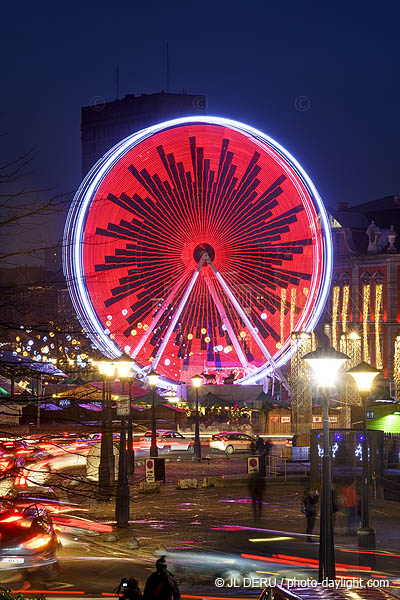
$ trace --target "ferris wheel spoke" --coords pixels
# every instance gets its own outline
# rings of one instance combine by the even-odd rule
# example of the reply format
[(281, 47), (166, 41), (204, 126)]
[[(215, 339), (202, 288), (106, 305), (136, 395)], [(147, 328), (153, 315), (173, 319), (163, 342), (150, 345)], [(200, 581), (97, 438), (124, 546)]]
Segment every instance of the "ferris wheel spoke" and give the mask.
[(276, 364), (268, 350), (258, 334), (254, 326), (253, 326), (246, 313), (240, 305), (236, 298), (227, 284), (208, 256), (209, 255), (204, 254), (205, 258), (209, 264), (219, 282), (239, 315), (247, 327), (253, 338), (266, 358), (269, 362), (284, 386), (289, 389), (288, 383), (285, 377)]
[(226, 328), (228, 333), (236, 352), (240, 362), (243, 368), (247, 371), (251, 370), (252, 366), (248, 362), (238, 340), (231, 323), (224, 308), (222, 303), (218, 297), (217, 293), (213, 284), (211, 280), (207, 277), (205, 277), (207, 286), (219, 313), (222, 321)]
[(203, 264), (206, 259), (206, 255), (204, 253), (198, 264), (197, 268), (192, 277), (183, 295), (176, 312), (169, 325), (152, 363), (152, 368), (156, 369), (160, 359), (167, 345), (171, 335), (182, 312), (198, 277), (201, 268)]
[(139, 342), (135, 348), (130, 354), (131, 358), (136, 358), (136, 357), (160, 320), (165, 311), (166, 308), (170, 303), (174, 297), (184, 281), (187, 276), (186, 271), (179, 279), (172, 288), (163, 302), (160, 307), (149, 326), (146, 332), (142, 336)]

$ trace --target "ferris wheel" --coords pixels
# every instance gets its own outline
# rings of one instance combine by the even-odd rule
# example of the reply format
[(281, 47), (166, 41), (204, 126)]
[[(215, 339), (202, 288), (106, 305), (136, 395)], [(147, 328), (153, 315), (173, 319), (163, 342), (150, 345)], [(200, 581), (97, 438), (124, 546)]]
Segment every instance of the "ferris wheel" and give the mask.
[(154, 368), (169, 382), (187, 382), (193, 374), (201, 372), (246, 383), (258, 382), (272, 372), (278, 372), (290, 355), (290, 335), (293, 330), (312, 330), (324, 306), (330, 282), (332, 255), (329, 222), (322, 202), (312, 182), (293, 157), (276, 142), (261, 132), (237, 122), (215, 117), (192, 117), (165, 122), (128, 137), (113, 148), (95, 165), (78, 190), (69, 213), (65, 230), (64, 269), (72, 298), (82, 325), (97, 347), (110, 358), (125, 353), (134, 359), (139, 376)]

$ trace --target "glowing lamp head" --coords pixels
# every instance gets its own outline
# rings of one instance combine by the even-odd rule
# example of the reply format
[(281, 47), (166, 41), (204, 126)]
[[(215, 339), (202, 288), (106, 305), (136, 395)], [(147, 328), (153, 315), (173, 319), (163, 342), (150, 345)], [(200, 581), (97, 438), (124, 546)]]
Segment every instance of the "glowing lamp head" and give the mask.
[(195, 376), (191, 377), (191, 380), (193, 387), (198, 388), (202, 385), (203, 379), (204, 378), (200, 375), (193, 375)]
[(108, 361), (105, 360), (97, 362), (96, 365), (102, 375), (108, 378), (119, 379), (125, 379), (133, 377), (132, 365), (133, 367), (133, 362), (121, 356), (120, 358), (114, 360)]
[(320, 388), (331, 388), (335, 386), (337, 375), (339, 370), (349, 357), (345, 354), (336, 350), (330, 346), (321, 346), (314, 351), (306, 354), (303, 359), (312, 369)]
[(361, 362), (361, 363), (347, 371), (348, 374), (352, 376), (356, 384), (357, 388), (359, 392), (369, 392), (371, 389), (372, 383), (375, 378), (380, 372), (379, 370), (369, 364), (365, 362)]
[(148, 374), (147, 376), (147, 380), (150, 386), (156, 386), (160, 378), (159, 374), (153, 370), (151, 370)]

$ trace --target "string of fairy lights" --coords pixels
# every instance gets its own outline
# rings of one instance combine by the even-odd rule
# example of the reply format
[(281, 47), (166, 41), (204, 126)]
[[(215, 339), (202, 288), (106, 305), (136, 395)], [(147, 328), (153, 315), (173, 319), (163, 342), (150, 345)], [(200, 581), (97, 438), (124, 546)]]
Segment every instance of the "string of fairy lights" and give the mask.
[[(373, 358), (371, 355), (371, 345), (373, 342), (375, 364), (378, 369), (383, 369), (382, 342), (383, 304), (383, 283), (380, 278), (374, 277), (372, 278), (365, 276), (362, 281), (361, 296), (361, 332), (362, 360), (370, 363)], [(356, 327), (355, 322), (350, 313), (350, 285), (346, 282), (334, 285), (332, 289), (332, 345), (339, 350), (340, 342), (340, 335), (349, 331), (350, 326)]]
[(35, 361), (49, 363), (55, 365), (65, 372), (86, 372), (92, 369), (92, 363), (96, 361), (99, 355), (95, 345), (90, 340), (86, 335), (84, 329), (79, 332), (70, 333), (62, 331), (51, 321), (46, 331), (40, 330), (34, 328), (28, 329), (21, 325), (17, 334), (13, 340), (7, 342), (3, 342), (2, 347), (11, 351), (18, 356)]

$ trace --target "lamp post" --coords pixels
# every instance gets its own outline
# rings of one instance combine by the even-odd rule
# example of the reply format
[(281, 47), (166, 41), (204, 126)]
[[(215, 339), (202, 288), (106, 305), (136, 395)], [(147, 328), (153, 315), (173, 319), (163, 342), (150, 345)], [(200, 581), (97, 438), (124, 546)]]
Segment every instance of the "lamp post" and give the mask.
[(128, 418), (127, 441), (128, 451), (127, 462), (128, 474), (131, 475), (134, 473), (134, 461), (135, 457), (133, 445), (133, 434), (132, 411), (132, 382), (133, 381), (129, 380), (129, 413)]
[(152, 429), (151, 436), (150, 457), (154, 458), (158, 457), (157, 438), (156, 427), (155, 401), (156, 387), (160, 376), (153, 369), (148, 373), (147, 378), (148, 382), (152, 389), (152, 416), (151, 425)]
[(98, 479), (99, 477), (99, 497), (105, 500), (109, 500), (111, 496), (111, 485), (114, 478), (114, 460), (112, 440), (112, 418), (110, 415), (110, 378), (113, 374), (110, 365), (110, 361), (100, 361), (95, 363), (102, 377), (103, 384), (102, 405), (102, 425), (99, 470)]
[(334, 387), (337, 374), (341, 366), (348, 360), (348, 356), (336, 350), (329, 345), (318, 347), (315, 351), (306, 354), (303, 358), (312, 368), (323, 397), (323, 448), (324, 452), (322, 460), (322, 484), (320, 530), (319, 559), (319, 574), (318, 579), (321, 584), (326, 577), (330, 581), (335, 579), (335, 554), (332, 515), (332, 495), (331, 482), (332, 478), (331, 467), (331, 458), (329, 434), (329, 391)]
[(364, 361), (346, 372), (352, 376), (355, 381), (358, 391), (362, 400), (363, 412), (363, 417), (362, 460), (362, 488), (361, 511), (361, 526), (358, 532), (358, 546), (362, 548), (374, 549), (376, 545), (375, 530), (371, 527), (370, 512), (369, 490), (370, 484), (370, 470), (369, 466), (370, 462), (368, 438), (367, 433), (366, 406), (373, 381), (380, 371)]
[(194, 451), (194, 459), (199, 461), (201, 458), (201, 444), (200, 440), (199, 417), (199, 409), (198, 392), (203, 380), (202, 376), (198, 375), (194, 375), (191, 379), (192, 385), (195, 390), (195, 428)]
[[(112, 433), (112, 416), (110, 416), (110, 428), (108, 422), (111, 394), (111, 382), (116, 379), (120, 380), (122, 385), (133, 376), (132, 367), (133, 362), (122, 357), (109, 361), (102, 361), (96, 364), (103, 376), (107, 391), (102, 397), (106, 396), (106, 402), (103, 410), (102, 427), (104, 423), (102, 434), (99, 473), (99, 489), (102, 494), (106, 488), (108, 499), (111, 494), (111, 484), (114, 480), (114, 463)], [(121, 418), (118, 471), (118, 480), (116, 493), (115, 514), (117, 527), (125, 527), (129, 526), (130, 502), (130, 495), (128, 479), (126, 444), (126, 418), (129, 414), (129, 407), (125, 401), (125, 404), (119, 403), (117, 410), (118, 414)]]

